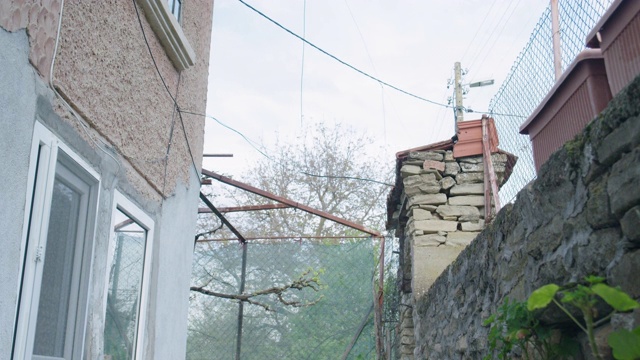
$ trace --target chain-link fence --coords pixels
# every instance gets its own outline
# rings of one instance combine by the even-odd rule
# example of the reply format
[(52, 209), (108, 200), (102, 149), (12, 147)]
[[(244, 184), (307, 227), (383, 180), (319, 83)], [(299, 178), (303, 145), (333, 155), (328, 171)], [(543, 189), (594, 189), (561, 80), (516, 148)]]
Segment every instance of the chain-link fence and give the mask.
[[(516, 155), (519, 159), (508, 182), (500, 190), (501, 201), (505, 203), (513, 201), (520, 190), (536, 176), (530, 140), (528, 136), (519, 134), (519, 127), (540, 103), (554, 84), (555, 78), (552, 39), (551, 10), (547, 7), (534, 29), (528, 42), (517, 58), (505, 80), (490, 102), (489, 110), (495, 120), (500, 139), (500, 147)], [(585, 48), (586, 36), (591, 30), (612, 2), (612, 0), (559, 0), (559, 12), (562, 64), (563, 70), (567, 68), (579, 52)]]
[[(213, 241), (196, 243), (192, 286), (201, 287), (209, 293), (192, 291), (189, 322), (187, 359), (375, 359), (374, 314), (373, 310), (374, 288), (373, 284), (379, 240), (361, 239), (287, 240), (251, 240), (244, 247), (236, 241)], [(253, 295), (259, 292), (266, 294), (250, 297), (241, 303), (236, 294)], [(243, 253), (246, 249), (245, 268), (243, 272)], [(278, 290), (288, 286), (292, 286), (279, 295)], [(244, 281), (244, 291), (240, 290)]]

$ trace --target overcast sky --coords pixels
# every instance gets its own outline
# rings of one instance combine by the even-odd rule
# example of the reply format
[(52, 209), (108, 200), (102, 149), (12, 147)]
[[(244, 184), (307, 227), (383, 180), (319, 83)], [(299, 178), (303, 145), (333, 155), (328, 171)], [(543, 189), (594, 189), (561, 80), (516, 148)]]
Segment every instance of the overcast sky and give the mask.
[[(347, 124), (376, 138), (376, 147), (384, 150), (386, 167), (398, 151), (447, 139), (453, 135), (453, 111), (416, 99), (390, 88), (381, 89), (381, 85), (306, 45), (304, 51), (304, 75), (301, 83), (303, 47), (301, 41), (270, 22), (237, 0), (215, 0), (208, 91), (207, 113), (259, 143), (272, 144), (275, 138), (293, 139), (302, 126), (320, 121)], [(471, 90), (464, 100), (464, 105), (478, 111), (486, 111), (492, 96), (498, 89), (549, 1), (541, 0), (305, 0), (294, 0), (244, 0), (298, 35), (304, 34), (307, 40), (357, 68), (406, 91), (437, 102), (446, 103), (453, 90), (447, 87), (447, 80), (452, 78), (454, 63), (459, 60), (469, 71), (464, 82), (494, 79), (495, 85)], [(204, 159), (204, 168), (237, 176), (261, 155), (235, 133), (208, 119), (205, 132), (205, 153), (233, 153), (235, 158)], [(467, 120), (479, 118), (481, 114), (464, 114)]]

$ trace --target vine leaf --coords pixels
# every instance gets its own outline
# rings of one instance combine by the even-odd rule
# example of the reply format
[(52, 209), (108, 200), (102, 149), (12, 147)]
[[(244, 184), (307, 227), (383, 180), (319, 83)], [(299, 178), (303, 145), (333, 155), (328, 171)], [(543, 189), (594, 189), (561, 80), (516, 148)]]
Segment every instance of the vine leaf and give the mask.
[(560, 289), (559, 285), (553, 284), (549, 284), (544, 286), (543, 286), (533, 292), (528, 299), (527, 304), (527, 309), (530, 311), (546, 307), (554, 298), (556, 294)]
[(608, 337), (608, 342), (612, 349), (615, 359), (626, 360), (634, 360), (640, 358), (640, 326), (632, 332), (625, 329), (621, 329), (612, 333)]
[(625, 312), (630, 311), (636, 308), (640, 307), (639, 303), (631, 298), (628, 294), (618, 289), (609, 286), (602, 283), (599, 283), (592, 286), (592, 290), (599, 296), (608, 304), (617, 311), (621, 312)]

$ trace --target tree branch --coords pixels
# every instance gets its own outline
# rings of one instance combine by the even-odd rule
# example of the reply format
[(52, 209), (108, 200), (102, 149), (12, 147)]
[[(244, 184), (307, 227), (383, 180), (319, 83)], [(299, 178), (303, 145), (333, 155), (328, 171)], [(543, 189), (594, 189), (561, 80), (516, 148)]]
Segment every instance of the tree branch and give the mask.
[(228, 299), (242, 301), (255, 305), (263, 307), (266, 311), (275, 311), (267, 304), (254, 300), (253, 297), (268, 295), (275, 295), (279, 302), (286, 306), (299, 307), (303, 307), (312, 306), (318, 303), (324, 297), (321, 296), (315, 300), (309, 302), (305, 302), (294, 300), (289, 301), (284, 298), (285, 293), (292, 289), (301, 290), (309, 288), (317, 292), (321, 290), (322, 286), (317, 277), (308, 277), (311, 271), (307, 269), (301, 276), (290, 283), (279, 287), (275, 286), (270, 288), (265, 289), (243, 294), (227, 294), (205, 289), (209, 282), (203, 286), (191, 286), (189, 290), (210, 296)]

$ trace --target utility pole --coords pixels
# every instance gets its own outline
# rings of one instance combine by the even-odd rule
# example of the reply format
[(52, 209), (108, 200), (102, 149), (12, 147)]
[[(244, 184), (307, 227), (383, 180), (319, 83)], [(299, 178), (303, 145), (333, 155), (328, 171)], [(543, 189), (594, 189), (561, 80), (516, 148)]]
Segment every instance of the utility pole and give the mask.
[(559, 14), (558, 7), (558, 0), (551, 0), (550, 3), (551, 10), (552, 30), (553, 48), (554, 58), (555, 80), (558, 80), (562, 74), (562, 60), (560, 44)]
[(462, 77), (462, 71), (460, 62), (456, 62), (454, 66), (455, 78), (455, 115), (456, 113), (455, 120), (455, 130), (457, 135), (458, 129), (458, 122), (463, 122), (463, 100)]

